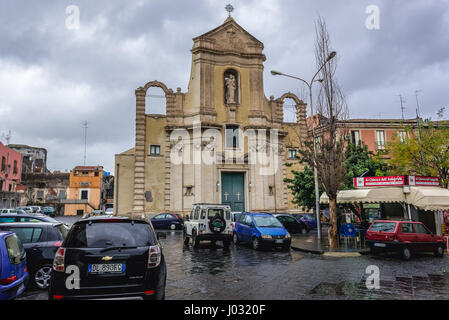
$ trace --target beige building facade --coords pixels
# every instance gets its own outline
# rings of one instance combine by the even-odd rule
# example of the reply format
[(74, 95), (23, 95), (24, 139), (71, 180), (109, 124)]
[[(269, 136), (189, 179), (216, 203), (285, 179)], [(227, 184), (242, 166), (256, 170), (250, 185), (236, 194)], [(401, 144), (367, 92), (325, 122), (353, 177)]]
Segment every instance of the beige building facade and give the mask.
[[(301, 168), (294, 156), (307, 136), (306, 105), (293, 93), (287, 93), (278, 98), (266, 98), (263, 89), (263, 75), (265, 56), (263, 52), (264, 45), (246, 31), (231, 16), (221, 26), (193, 39), (191, 74), (187, 91), (182, 93), (179, 87), (175, 92), (160, 81), (151, 81), (135, 90), (136, 100), (136, 124), (135, 146), (131, 149), (115, 156), (115, 210), (117, 214), (173, 212), (183, 214), (190, 212), (193, 203), (222, 203), (231, 205), (232, 211), (298, 211), (291, 203), (291, 194), (283, 180), (291, 175), (291, 170)], [(166, 115), (157, 115), (146, 111), (146, 92), (154, 86), (163, 90), (166, 101)], [(295, 105), (297, 120), (293, 123), (284, 123), (283, 106), (287, 99)], [(294, 166), (285, 166), (290, 161)]]

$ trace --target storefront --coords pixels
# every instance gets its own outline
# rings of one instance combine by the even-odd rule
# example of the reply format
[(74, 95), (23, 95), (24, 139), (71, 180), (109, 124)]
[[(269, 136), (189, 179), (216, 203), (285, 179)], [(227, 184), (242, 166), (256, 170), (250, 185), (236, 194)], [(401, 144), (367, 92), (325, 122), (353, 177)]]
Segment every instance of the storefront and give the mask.
[[(342, 205), (352, 205), (356, 206), (364, 212), (370, 221), (377, 219), (385, 219), (389, 220), (398, 219), (403, 219), (423, 222), (431, 231), (441, 235), (445, 232), (445, 222), (443, 212), (449, 209), (449, 190), (439, 187), (439, 177), (405, 176), (389, 176), (387, 177), (376, 177), (354, 178), (354, 185), (356, 189), (339, 191), (337, 195), (337, 204)], [(324, 193), (320, 198), (320, 202), (325, 204), (328, 203), (328, 196)]]

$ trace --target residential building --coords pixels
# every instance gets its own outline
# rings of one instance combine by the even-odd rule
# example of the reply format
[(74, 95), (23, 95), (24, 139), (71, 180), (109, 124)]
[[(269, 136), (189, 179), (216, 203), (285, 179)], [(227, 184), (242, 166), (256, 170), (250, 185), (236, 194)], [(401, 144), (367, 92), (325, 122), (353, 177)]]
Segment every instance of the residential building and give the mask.
[(22, 167), (23, 165), (22, 172), (24, 173), (35, 172), (39, 172), (43, 173), (48, 172), (47, 165), (47, 150), (44, 148), (36, 147), (32, 147), (27, 145), (17, 144), (9, 144), (8, 147), (18, 152), (22, 155)]
[(0, 141), (0, 208), (14, 208), (19, 205), (20, 201), (20, 194), (17, 193), (17, 185), (21, 183), (22, 158), (21, 154), (7, 147)]
[(103, 174), (103, 166), (76, 166), (70, 173), (69, 189), (68, 192), (67, 199), (63, 201), (65, 206), (64, 211), (64, 215), (83, 215), (92, 211), (100, 209), (101, 205), (102, 180)]

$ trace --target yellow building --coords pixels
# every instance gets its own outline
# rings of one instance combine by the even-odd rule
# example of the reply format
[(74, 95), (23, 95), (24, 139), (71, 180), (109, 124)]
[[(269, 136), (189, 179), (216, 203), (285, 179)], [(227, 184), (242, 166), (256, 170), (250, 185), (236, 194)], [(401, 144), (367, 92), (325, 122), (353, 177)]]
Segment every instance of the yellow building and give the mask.
[(100, 209), (103, 167), (101, 166), (76, 166), (70, 173), (70, 178), (67, 198), (64, 202), (64, 215), (83, 215), (92, 211)]
[[(185, 214), (191, 210), (192, 204), (201, 202), (229, 204), (233, 211), (296, 211), (291, 202), (291, 194), (283, 180), (291, 175), (291, 169), (300, 169), (294, 156), (307, 134), (306, 119), (306, 105), (292, 93), (287, 93), (278, 98), (266, 98), (263, 87), (263, 64), (266, 58), (263, 52), (264, 45), (233, 20), (230, 16), (221, 26), (193, 39), (191, 74), (187, 92), (183, 93), (179, 87), (175, 92), (159, 81), (151, 81), (135, 90), (136, 98), (136, 130), (135, 147), (115, 156), (115, 209), (117, 214), (136, 213), (155, 213), (168, 211)], [(163, 90), (166, 100), (166, 115), (156, 115), (146, 108), (146, 99), (148, 88), (157, 87)], [(297, 121), (293, 123), (284, 123), (284, 99), (291, 100), (296, 110)], [(296, 162), (292, 167), (286, 167), (285, 162)]]

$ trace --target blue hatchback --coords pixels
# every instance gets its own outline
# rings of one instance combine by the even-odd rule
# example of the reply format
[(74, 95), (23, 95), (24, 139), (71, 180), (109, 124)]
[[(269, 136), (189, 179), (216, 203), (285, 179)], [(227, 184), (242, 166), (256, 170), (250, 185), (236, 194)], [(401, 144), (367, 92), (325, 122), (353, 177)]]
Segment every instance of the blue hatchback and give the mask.
[(252, 244), (253, 249), (257, 250), (263, 247), (281, 247), (285, 250), (289, 250), (291, 243), (291, 236), (281, 223), (274, 217), (270, 214), (264, 213), (242, 213), (239, 217), (235, 224), (233, 236), (233, 241), (235, 245), (241, 242), (246, 242)]
[(28, 274), (26, 266), (25, 253), (24, 249), (19, 239), (14, 232), (5, 231), (0, 231), (0, 300), (6, 300), (13, 299), (20, 295), (25, 289), (28, 279)]

